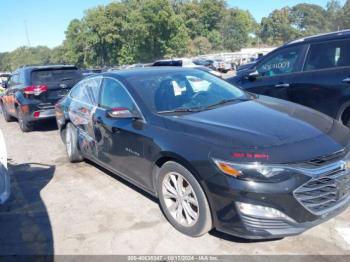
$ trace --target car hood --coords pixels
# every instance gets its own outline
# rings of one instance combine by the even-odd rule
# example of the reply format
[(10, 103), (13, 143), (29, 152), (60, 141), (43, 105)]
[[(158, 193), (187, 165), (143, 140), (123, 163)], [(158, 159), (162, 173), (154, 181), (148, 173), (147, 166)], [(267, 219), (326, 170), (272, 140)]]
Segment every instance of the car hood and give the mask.
[[(214, 109), (186, 115), (178, 116), (175, 121), (180, 124), (182, 131), (191, 136), (194, 136), (211, 143), (222, 148), (250, 150), (263, 152), (270, 151), (275, 151), (276, 155), (280, 153), (278, 149), (285, 148), (289, 146), (291, 150), (304, 150), (305, 153), (309, 148), (302, 149), (302, 147), (315, 147), (319, 150), (318, 154), (322, 153), (327, 154), (343, 149), (346, 145), (350, 138), (348, 129), (338, 122), (327, 116), (311, 109), (289, 102), (273, 98), (260, 96), (260, 98), (242, 102), (239, 102)], [(313, 150), (317, 156), (316, 149)]]

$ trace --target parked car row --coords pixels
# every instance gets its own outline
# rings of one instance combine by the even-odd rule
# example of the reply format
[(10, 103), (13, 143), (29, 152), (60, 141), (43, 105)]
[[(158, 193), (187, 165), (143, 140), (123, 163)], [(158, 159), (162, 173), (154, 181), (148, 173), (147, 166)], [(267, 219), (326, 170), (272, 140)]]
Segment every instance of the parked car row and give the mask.
[[(52, 100), (48, 100), (51, 84), (47, 67), (25, 68), (31, 79), (24, 85), (17, 83), (15, 95), (11, 95), (12, 84), (2, 97), (5, 120), (9, 117), (16, 117), (28, 124), (38, 112), (42, 113), (40, 106), (46, 103), (51, 117), (53, 103), (58, 128), (70, 162), (79, 162), (87, 159), (122, 177), (158, 198), (165, 217), (179, 231), (189, 236), (198, 237), (214, 229), (244, 238), (255, 239), (281, 238), (301, 233), (334, 217), (346, 209), (350, 203), (350, 130), (339, 121), (305, 106), (267, 96), (247, 92), (203, 70), (191, 67), (158, 65), (153, 67), (94, 74), (79, 81), (78, 73), (71, 67), (54, 67), (53, 72), (60, 71), (58, 78), (54, 77)], [(285, 60), (296, 53), (292, 52), (287, 56), (281, 55), (272, 62), (262, 64), (268, 57), (255, 62), (257, 68), (264, 67), (268, 73), (256, 69), (241, 80), (256, 82), (281, 70), (288, 72), (299, 60)], [(337, 62), (340, 66), (345, 51), (339, 47)], [(310, 38), (297, 42), (309, 45)], [(65, 91), (56, 93), (58, 85)], [(17, 75), (21, 75), (20, 69), (11, 78)], [(35, 87), (26, 90), (28, 84)], [(72, 87), (65, 82), (72, 81)], [(69, 78), (64, 70), (69, 70)]]

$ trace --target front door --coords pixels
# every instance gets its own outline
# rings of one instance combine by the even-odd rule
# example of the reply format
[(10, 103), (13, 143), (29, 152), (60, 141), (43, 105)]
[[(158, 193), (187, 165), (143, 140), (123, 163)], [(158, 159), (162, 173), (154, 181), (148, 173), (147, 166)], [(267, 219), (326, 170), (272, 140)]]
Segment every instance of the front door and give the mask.
[(258, 74), (254, 77), (246, 76), (242, 78), (240, 83), (237, 83), (247, 91), (255, 93), (274, 97), (282, 99), (289, 100), (289, 91), (292, 86), (291, 82), (290, 82), (294, 74), (299, 71), (300, 66), (300, 62), (302, 59), (304, 49), (304, 45), (298, 45), (296, 46), (286, 47), (267, 56), (259, 62), (257, 64), (255, 69)]
[(139, 184), (149, 186), (151, 180), (149, 171), (151, 164), (145, 157), (144, 150), (144, 146), (147, 140), (147, 125), (142, 117), (139, 119), (131, 119), (133, 118), (121, 119), (111, 118), (108, 114), (108, 110), (119, 108), (126, 108), (136, 115), (141, 115), (140, 111), (122, 83), (114, 79), (109, 78), (105, 78), (102, 83), (99, 107), (97, 107), (93, 117), (96, 143), (98, 150), (98, 160), (117, 172), (121, 173)]

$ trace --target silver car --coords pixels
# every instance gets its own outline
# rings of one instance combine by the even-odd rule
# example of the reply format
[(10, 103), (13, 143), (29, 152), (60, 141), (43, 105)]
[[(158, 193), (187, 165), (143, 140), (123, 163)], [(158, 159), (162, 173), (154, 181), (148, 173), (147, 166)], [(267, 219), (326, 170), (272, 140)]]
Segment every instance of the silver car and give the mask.
[(2, 204), (9, 198), (10, 194), (10, 180), (7, 167), (7, 154), (5, 142), (5, 141), (2, 133), (0, 129), (0, 204)]

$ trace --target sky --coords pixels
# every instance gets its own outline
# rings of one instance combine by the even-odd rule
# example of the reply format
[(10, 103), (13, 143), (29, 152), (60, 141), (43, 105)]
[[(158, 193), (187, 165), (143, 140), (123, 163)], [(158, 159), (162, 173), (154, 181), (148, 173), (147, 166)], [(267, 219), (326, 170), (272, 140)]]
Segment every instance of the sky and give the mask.
[[(51, 48), (60, 45), (65, 37), (64, 33), (70, 21), (76, 18), (82, 18), (84, 14), (84, 10), (100, 5), (108, 4), (112, 0), (0, 0), (0, 52), (12, 51), (20, 46), (31, 46), (44, 45)], [(311, 3), (318, 4), (325, 7), (329, 0), (228, 0), (227, 2), (230, 7), (238, 7), (242, 9), (249, 10), (259, 23), (261, 18), (270, 14), (274, 9), (278, 9), (287, 6), (292, 6), (299, 3)], [(27, 27), (28, 39), (26, 32)]]

